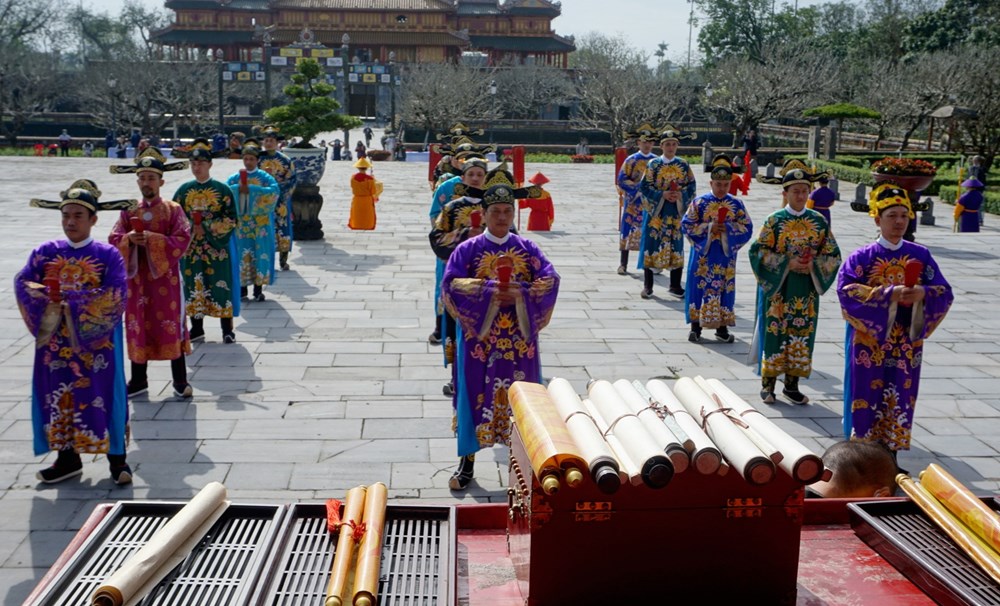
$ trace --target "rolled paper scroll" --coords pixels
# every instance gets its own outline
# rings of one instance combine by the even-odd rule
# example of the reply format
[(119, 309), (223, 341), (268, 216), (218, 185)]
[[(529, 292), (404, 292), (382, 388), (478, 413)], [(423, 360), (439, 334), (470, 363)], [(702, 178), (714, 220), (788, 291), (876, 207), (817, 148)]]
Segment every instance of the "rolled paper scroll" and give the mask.
[(203, 218), (203, 214), (199, 211), (193, 211), (192, 216), (193, 223), (197, 226), (202, 224)]
[(655, 379), (647, 382), (646, 387), (652, 396), (667, 409), (673, 418), (692, 441), (691, 462), (699, 473), (707, 475), (716, 474), (719, 470), (722, 463), (722, 456), (718, 448), (702, 429), (699, 422), (687, 411), (668, 386), (661, 380)]
[(381, 565), (381, 557), (387, 501), (387, 487), (380, 482), (367, 487), (363, 517), (365, 526), (364, 535), (360, 543), (353, 586), (354, 590), (353, 606), (375, 606)]
[(703, 420), (707, 433), (722, 452), (729, 463), (749, 484), (762, 485), (771, 481), (775, 474), (775, 465), (747, 438), (736, 424), (714, 400), (698, 386), (692, 378), (682, 377), (675, 382), (674, 393), (687, 410)]
[(365, 486), (357, 486), (348, 492), (341, 521), (335, 554), (331, 569), (331, 576), (327, 585), (325, 606), (342, 606), (351, 564), (354, 560), (356, 543), (354, 539), (356, 527), (362, 524), (367, 490)]
[(613, 386), (631, 412), (636, 414), (662, 451), (670, 459), (676, 473), (683, 473), (690, 466), (690, 459), (687, 451), (677, 438), (663, 423), (655, 412), (629, 381), (622, 379), (615, 382)]
[[(780, 450), (773, 445), (757, 431), (754, 427), (744, 420), (742, 423), (737, 423), (737, 426), (752, 443), (766, 456), (776, 465), (780, 463), (784, 457)], [(725, 409), (731, 408), (723, 401), (715, 390), (701, 375), (695, 377), (695, 382), (705, 393), (709, 394), (720, 408)], [(732, 409), (737, 415), (739, 411)]]
[(508, 390), (508, 399), (533, 470), (539, 483), (546, 494), (552, 494), (560, 489), (560, 476), (564, 475), (566, 484), (572, 487), (578, 486), (584, 478), (583, 471), (588, 469), (587, 464), (568, 430), (566, 424), (560, 416), (545, 387), (536, 383), (515, 381)]
[(804, 484), (810, 484), (823, 479), (825, 470), (821, 457), (815, 454), (783, 430), (742, 398), (733, 392), (719, 379), (708, 379), (708, 383), (726, 406), (730, 408), (784, 455), (779, 465), (793, 479)]
[(91, 606), (121, 606), (146, 596), (167, 574), (183, 561), (223, 514), (228, 506), (225, 487), (216, 481), (207, 485), (186, 505), (179, 511), (94, 592), (91, 599)]
[(640, 419), (628, 407), (618, 394), (613, 385), (607, 381), (599, 380), (591, 383), (588, 388), (590, 399), (608, 424), (609, 428), (607, 434), (616, 436), (633, 461), (641, 467), (641, 476), (644, 483), (651, 488), (661, 488), (667, 485), (674, 475), (674, 467), (670, 460), (649, 433)]
[(637, 380), (632, 380), (632, 386), (649, 404), (663, 423), (684, 447), (688, 453), (694, 452), (694, 442), (680, 426), (674, 418), (673, 415), (664, 405), (654, 398), (641, 382)]
[(995, 553), (985, 542), (972, 532), (955, 517), (923, 487), (906, 474), (898, 474), (896, 478), (897, 483), (931, 520), (955, 542), (960, 549), (964, 552), (986, 573), (996, 582), (1000, 584), (1000, 561)]
[(134, 216), (130, 218), (130, 223), (132, 230), (139, 234), (144, 233), (145, 226), (143, 221), (140, 217)]
[(482, 214), (480, 211), (475, 211), (470, 214), (470, 223), (472, 228), (478, 228), (481, 226)]
[(1000, 515), (985, 504), (949, 473), (935, 463), (931, 463), (920, 475), (921, 486), (933, 496), (951, 513), (995, 551), (1000, 557)]
[(600, 490), (606, 494), (611, 494), (617, 491), (621, 484), (620, 467), (614, 453), (600, 431), (596, 422), (585, 408), (583, 402), (567, 380), (553, 377), (549, 382), (547, 389), (558, 414), (565, 423), (575, 443), (586, 462), (592, 478)]
[(628, 483), (633, 486), (638, 486), (642, 484), (642, 471), (639, 465), (633, 461), (624, 447), (617, 437), (609, 433), (609, 425), (589, 398), (581, 400), (585, 408), (590, 415), (613, 452)]
[(728, 207), (724, 206), (719, 206), (717, 213), (717, 222), (721, 224), (726, 222), (728, 214)]

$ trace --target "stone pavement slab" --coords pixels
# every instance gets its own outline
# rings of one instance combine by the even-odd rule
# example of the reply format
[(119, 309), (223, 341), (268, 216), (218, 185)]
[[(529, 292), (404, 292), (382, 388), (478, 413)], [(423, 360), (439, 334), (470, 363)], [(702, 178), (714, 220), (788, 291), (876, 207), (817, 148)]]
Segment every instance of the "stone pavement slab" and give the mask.
[[(94, 178), (107, 198), (136, 197), (135, 177), (108, 175), (108, 159), (2, 158), (1, 174), (0, 279), (0, 589), (4, 606), (21, 603), (96, 504), (123, 498), (188, 499), (210, 480), (226, 482), (234, 501), (279, 503), (340, 497), (355, 484), (386, 481), (393, 499), (454, 503), (505, 502), (507, 448), (495, 448), (477, 457), (476, 479), (468, 493), (454, 496), (446, 487), (457, 458), (451, 431), (451, 402), (440, 393), (450, 374), (441, 364), (441, 349), (425, 342), (434, 322), (432, 306), (434, 257), (427, 243), (429, 195), (424, 164), (378, 163), (374, 172), (385, 184), (375, 232), (353, 232), (348, 229), (350, 163), (330, 163), (322, 181), (324, 241), (296, 243), (289, 272), (280, 272), (264, 303), (247, 303), (236, 325), (238, 343), (223, 346), (217, 323), (207, 322), (207, 342), (196, 345), (189, 363), (196, 398), (188, 403), (169, 398), (169, 365), (155, 362), (150, 366), (151, 395), (133, 402), (133, 440), (128, 455), (137, 477), (132, 487), (113, 487), (103, 457), (87, 457), (83, 477), (55, 487), (39, 487), (33, 474), (53, 458), (32, 456), (30, 433), (30, 384), (33, 344), (16, 309), (10, 284), (34, 245), (62, 235), (57, 214), (27, 207), (29, 198), (56, 195), (78, 177)], [(609, 165), (528, 165), (527, 171), (544, 170), (557, 211), (553, 233), (527, 233), (553, 261), (562, 278), (559, 303), (540, 343), (545, 377), (564, 376), (582, 393), (589, 379), (641, 379), (699, 374), (720, 378), (755, 405), (759, 381), (745, 362), (754, 314), (754, 279), (744, 252), (738, 262), (736, 344), (689, 344), (682, 303), (666, 293), (666, 276), (658, 276), (653, 300), (640, 299), (641, 273), (631, 265), (628, 276), (617, 276), (617, 201)], [(952, 312), (928, 342), (912, 450), (900, 456), (901, 465), (915, 472), (936, 461), (979, 490), (998, 490), (1000, 478), (1000, 334), (995, 311), (1000, 289), (1000, 219), (990, 215), (980, 235), (951, 233), (948, 206), (939, 206), (937, 226), (920, 226), (917, 239), (930, 247), (957, 296)], [(808, 406), (776, 405), (762, 411), (817, 453), (841, 438), (844, 327), (834, 292), (822, 297), (814, 376), (802, 385), (814, 403)], [(848, 199), (833, 207), (833, 229), (845, 255), (875, 237), (871, 218), (850, 211)], [(780, 188), (754, 183), (745, 201), (756, 226), (780, 204)], [(237, 161), (217, 160), (212, 174), (223, 179), (241, 166)], [(190, 175), (168, 172), (164, 193), (171, 194)], [(105, 240), (115, 216), (101, 215), (94, 236)]]

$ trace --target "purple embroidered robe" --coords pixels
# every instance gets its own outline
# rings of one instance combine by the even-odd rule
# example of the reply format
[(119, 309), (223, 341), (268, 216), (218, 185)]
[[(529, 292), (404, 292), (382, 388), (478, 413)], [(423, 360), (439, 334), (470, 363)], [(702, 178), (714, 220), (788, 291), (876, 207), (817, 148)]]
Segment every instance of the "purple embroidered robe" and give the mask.
[[(453, 428), (458, 436), (458, 455), (464, 456), (499, 443), (510, 444), (511, 421), (507, 390), (513, 381), (541, 382), (541, 369), (537, 339), (540, 331), (548, 324), (556, 302), (560, 277), (535, 243), (511, 233), (502, 245), (482, 234), (459, 244), (448, 260), (442, 284), (442, 298), (448, 310), (456, 319), (459, 329), (456, 363), (453, 367), (455, 384)], [(496, 298), (498, 287), (496, 263), (504, 255), (513, 261), (511, 284), (518, 284), (520, 294), (516, 304), (500, 305)]]
[[(840, 267), (837, 290), (848, 327), (845, 347), (846, 369), (844, 393), (844, 428), (846, 437), (879, 442), (894, 451), (909, 449), (914, 410), (918, 392), (923, 342), (944, 318), (953, 300), (953, 292), (926, 247), (902, 240), (902, 246), (894, 252), (877, 241), (854, 252)], [(903, 286), (905, 265), (911, 258), (923, 263), (920, 281), (926, 292), (925, 299), (909, 307), (890, 301), (893, 286)]]
[[(65, 239), (44, 243), (32, 252), (27, 263), (14, 279), (17, 303), (29, 332), (37, 338), (32, 383), (32, 420), (34, 453), (40, 455), (52, 450), (72, 449), (79, 453), (101, 453), (124, 454), (128, 408), (125, 390), (121, 320), (126, 300), (126, 278), (124, 262), (117, 249), (110, 245), (95, 241), (75, 249)], [(60, 285), (62, 303), (51, 303), (44, 282), (57, 279)]]

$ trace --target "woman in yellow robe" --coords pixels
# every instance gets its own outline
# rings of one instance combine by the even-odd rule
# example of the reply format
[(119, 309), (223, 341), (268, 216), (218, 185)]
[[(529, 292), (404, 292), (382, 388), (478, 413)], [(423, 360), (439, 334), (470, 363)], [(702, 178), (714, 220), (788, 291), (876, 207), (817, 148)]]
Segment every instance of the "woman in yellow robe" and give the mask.
[(352, 201), (348, 228), (356, 230), (374, 230), (376, 225), (376, 218), (375, 205), (382, 190), (382, 183), (366, 172), (373, 167), (368, 158), (361, 158), (355, 162), (354, 166), (359, 171), (351, 178)]

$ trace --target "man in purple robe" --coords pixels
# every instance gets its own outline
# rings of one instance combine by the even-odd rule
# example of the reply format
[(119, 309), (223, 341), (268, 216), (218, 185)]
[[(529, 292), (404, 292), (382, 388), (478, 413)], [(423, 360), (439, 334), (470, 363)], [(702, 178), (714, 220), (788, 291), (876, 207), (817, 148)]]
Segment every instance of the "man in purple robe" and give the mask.
[(515, 189), (509, 173), (496, 170), (482, 197), (486, 231), (462, 242), (449, 257), (442, 282), (442, 298), (447, 309), (458, 322), (453, 425), (458, 441), (459, 467), (448, 483), (451, 490), (464, 490), (473, 478), (474, 455), (479, 450), (499, 443), (510, 444), (511, 414), (507, 391), (513, 381), (541, 382), (541, 370), (537, 338), (549, 321), (557, 299), (559, 276), (536, 244), (511, 232), (517, 199), (534, 197), (536, 188)]
[(36, 345), (32, 387), (33, 450), (37, 456), (55, 450), (58, 454), (53, 465), (35, 474), (42, 483), (57, 483), (83, 473), (81, 454), (107, 454), (112, 481), (119, 485), (132, 483), (132, 472), (126, 462), (128, 411), (124, 377), (122, 319), (126, 301), (126, 268), (118, 249), (90, 237), (99, 210), (119, 210), (135, 206), (136, 200), (98, 202), (100, 192), (91, 180), (79, 180), (61, 194), (61, 201), (31, 200), (31, 206), (60, 210), (65, 239), (49, 241), (36, 248), (14, 281), (18, 306), (29, 332), (35, 336)]
[(883, 183), (874, 188), (869, 199), (869, 212), (882, 233), (877, 241), (854, 252), (840, 267), (837, 290), (848, 327), (845, 347), (846, 367), (844, 394), (844, 429), (846, 437), (882, 443), (894, 454), (910, 448), (912, 424), (918, 392), (923, 343), (944, 318), (954, 298), (952, 290), (926, 247), (903, 239), (914, 209), (905, 190), (891, 183)]

